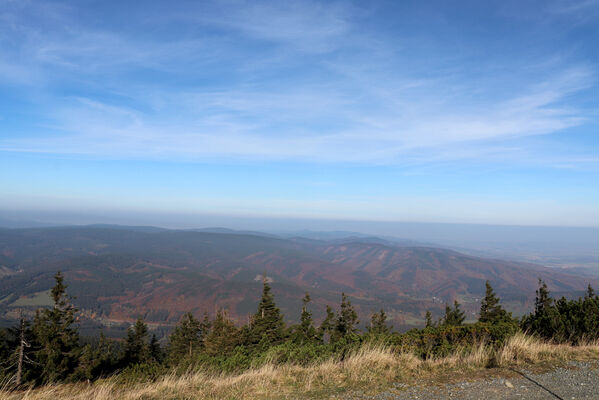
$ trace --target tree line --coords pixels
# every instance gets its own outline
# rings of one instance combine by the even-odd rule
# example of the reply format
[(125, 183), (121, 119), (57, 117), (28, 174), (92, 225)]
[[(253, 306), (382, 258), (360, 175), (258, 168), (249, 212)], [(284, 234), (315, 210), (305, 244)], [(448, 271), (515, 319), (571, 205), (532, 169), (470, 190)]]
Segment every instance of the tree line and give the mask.
[(55, 276), (55, 285), (51, 291), (53, 307), (38, 309), (32, 321), (22, 318), (15, 327), (0, 330), (0, 377), (5, 385), (13, 387), (37, 385), (54, 382), (90, 380), (113, 375), (122, 380), (154, 379), (168, 371), (186, 371), (190, 368), (204, 368), (219, 371), (237, 371), (267, 362), (292, 362), (302, 364), (332, 357), (342, 358), (351, 350), (368, 341), (378, 341), (404, 349), (409, 348), (421, 357), (442, 356), (458, 347), (473, 345), (482, 341), (499, 346), (519, 329), (548, 339), (575, 344), (588, 340), (599, 339), (599, 299), (590, 285), (584, 297), (574, 300), (551, 298), (545, 283), (540, 280), (533, 311), (518, 320), (503, 308), (488, 280), (477, 322), (468, 323), (458, 301), (446, 306), (444, 316), (434, 322), (429, 310), (425, 316), (425, 327), (401, 333), (394, 332), (383, 309), (372, 314), (366, 331), (360, 331), (358, 313), (343, 292), (338, 310), (326, 306), (326, 315), (320, 324), (316, 324), (309, 309), (310, 297), (308, 293), (303, 298), (299, 324), (287, 325), (276, 303), (269, 282), (264, 278), (261, 298), (256, 311), (245, 325), (238, 327), (229, 317), (226, 310), (220, 308), (212, 319), (206, 314), (200, 319), (186, 312), (168, 337), (167, 344), (161, 345), (141, 317), (130, 327), (123, 341), (110, 340), (102, 335), (89, 342), (79, 336), (76, 321), (76, 309), (67, 293), (63, 275), (59, 272)]

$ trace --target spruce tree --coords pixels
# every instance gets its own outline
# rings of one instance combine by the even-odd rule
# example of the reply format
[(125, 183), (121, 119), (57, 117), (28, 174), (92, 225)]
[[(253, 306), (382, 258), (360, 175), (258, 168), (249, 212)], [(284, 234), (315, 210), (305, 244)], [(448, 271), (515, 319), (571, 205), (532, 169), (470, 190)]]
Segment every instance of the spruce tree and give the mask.
[(486, 284), (486, 290), (485, 297), (482, 299), (481, 304), (479, 320), (481, 322), (496, 323), (505, 322), (511, 319), (509, 315), (502, 307), (499, 303), (500, 299), (497, 297), (492, 288), (489, 281), (487, 279)]
[(460, 305), (457, 300), (455, 300), (453, 309), (448, 305), (446, 305), (445, 315), (443, 321), (443, 325), (450, 326), (457, 326), (462, 325), (465, 319), (465, 313), (460, 310)]
[(425, 316), (425, 328), (432, 327), (434, 326), (434, 324), (432, 320), (432, 315), (430, 311), (428, 310), (427, 309)]
[(6, 329), (2, 328), (0, 328), (0, 365), (4, 365), (9, 355), (9, 349), (7, 341), (7, 333)]
[(149, 334), (147, 326), (141, 317), (139, 317), (133, 326), (129, 327), (126, 338), (122, 358), (122, 363), (125, 365), (132, 365), (150, 362), (152, 358), (151, 350), (148, 341)]
[(199, 325), (201, 338), (202, 338), (202, 343), (201, 343), (203, 346), (203, 341), (204, 339), (207, 335), (211, 328), (212, 323), (207, 312), (204, 312), (204, 315), (202, 320)]
[(204, 347), (207, 354), (212, 356), (219, 355), (229, 355), (239, 343), (239, 331), (233, 322), (229, 319), (225, 310), (221, 309), (217, 313), (209, 331), (204, 340)]
[(585, 299), (591, 299), (595, 297), (595, 293), (593, 288), (592, 288), (591, 284), (588, 284), (587, 291), (586, 289), (585, 295)]
[(257, 311), (251, 320), (251, 325), (249, 331), (249, 345), (255, 345), (268, 346), (279, 343), (284, 339), (285, 333), (285, 328), (282, 314), (275, 304), (272, 292), (266, 276), (263, 277), (263, 290), (261, 299), (259, 303)]
[(202, 329), (202, 323), (198, 320), (192, 314), (188, 312), (182, 318), (169, 337), (168, 348), (168, 358), (171, 364), (176, 364), (185, 358), (189, 359), (200, 350), (202, 343), (202, 337), (205, 333)]
[(299, 325), (296, 329), (295, 335), (295, 340), (301, 343), (309, 343), (314, 342), (319, 340), (319, 336), (317, 331), (314, 325), (312, 317), (312, 313), (308, 309), (308, 304), (311, 300), (309, 295), (310, 294), (306, 293), (302, 301), (303, 302)]
[(549, 294), (549, 291), (545, 282), (539, 279), (539, 288), (536, 292), (535, 305), (535, 315), (540, 316), (552, 307), (553, 301)]
[[(0, 351), (4, 353), (5, 360), (1, 364), (4, 369), (3, 371), (5, 375), (10, 375), (14, 376), (14, 382), (16, 386), (29, 381), (39, 381), (40, 373), (40, 365), (35, 360), (35, 350), (39, 350), (34, 346), (35, 340), (30, 322), (24, 318), (22, 313), (18, 324), (5, 330), (0, 329), (0, 333), (4, 333), (4, 351)], [(0, 377), (2, 376), (2, 372), (0, 372)]]
[(551, 296), (545, 282), (539, 279), (539, 288), (536, 292), (535, 305), (534, 313), (524, 317), (521, 323), (523, 330), (538, 334), (544, 338), (561, 340), (566, 328), (560, 314), (560, 308), (565, 308), (569, 305), (565, 299), (557, 304)]
[(593, 340), (599, 339), (599, 296), (596, 295), (590, 284), (589, 284), (584, 298), (581, 303), (579, 312), (581, 315), (579, 319), (580, 321), (580, 336), (585, 336)]
[(383, 309), (380, 309), (380, 311), (372, 314), (370, 326), (367, 329), (369, 334), (378, 335), (387, 335), (391, 333), (391, 327), (387, 326), (386, 319), (387, 321), (387, 316)]
[(340, 307), (340, 312), (337, 318), (334, 334), (335, 340), (342, 338), (355, 339), (356, 334), (358, 329), (357, 326), (359, 322), (357, 314), (353, 306), (345, 294), (346, 293), (342, 293), (342, 299)]
[(11, 358), (11, 346), (9, 345), (8, 330), (0, 327), (0, 381), (6, 381), (6, 377), (13, 371), (16, 364)]
[(333, 334), (335, 327), (336, 314), (333, 309), (328, 305), (326, 307), (326, 315), (319, 328), (319, 334), (320, 338), (326, 342), (328, 336), (329, 341)]
[(66, 378), (76, 369), (80, 350), (78, 329), (74, 326), (76, 309), (71, 303), (71, 299), (67, 295), (63, 275), (59, 271), (55, 276), (55, 285), (51, 291), (53, 306), (49, 309), (38, 310), (33, 323), (33, 333), (36, 346), (35, 361), (40, 370), (38, 380), (45, 383), (58, 381)]
[(74, 380), (91, 380), (111, 374), (118, 366), (117, 364), (118, 360), (116, 354), (114, 343), (106, 338), (102, 332), (97, 344), (88, 344), (84, 347), (80, 356), (79, 363), (74, 375)]
[(155, 334), (152, 334), (149, 345), (150, 359), (150, 361), (158, 363), (162, 362), (164, 358), (164, 353), (162, 347), (159, 342)]

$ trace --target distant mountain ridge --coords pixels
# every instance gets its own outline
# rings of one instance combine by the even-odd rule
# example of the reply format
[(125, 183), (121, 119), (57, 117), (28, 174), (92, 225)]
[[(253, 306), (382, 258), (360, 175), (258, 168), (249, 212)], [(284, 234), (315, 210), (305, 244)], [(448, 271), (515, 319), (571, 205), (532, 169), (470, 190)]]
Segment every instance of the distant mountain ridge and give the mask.
[(233, 316), (242, 320), (255, 309), (260, 289), (259, 276), (266, 272), (273, 280), (273, 289), (279, 305), (291, 319), (298, 317), (302, 295), (308, 290), (313, 298), (315, 317), (321, 317), (325, 304), (337, 305), (341, 292), (348, 294), (364, 318), (372, 311), (385, 308), (398, 327), (408, 327), (419, 323), (426, 308), (440, 315), (445, 303), (458, 298), (473, 318), (484, 289), (484, 280), (489, 279), (508, 307), (517, 312), (529, 310), (539, 278), (544, 279), (555, 293), (572, 295), (583, 291), (588, 283), (586, 279), (537, 265), (479, 258), (440, 248), (420, 246), (406, 246), (371, 236), (319, 240), (299, 237), (283, 238), (257, 232), (241, 232), (217, 228), (197, 230), (170, 230), (161, 228), (96, 225), (86, 226), (16, 229), (0, 229), (0, 315), (9, 320), (17, 308), (39, 301), (52, 283), (52, 276), (58, 269), (63, 271), (77, 304), (88, 318), (104, 321), (132, 320), (141, 314), (152, 323), (174, 323), (184, 311), (213, 312), (216, 307), (227, 307)]

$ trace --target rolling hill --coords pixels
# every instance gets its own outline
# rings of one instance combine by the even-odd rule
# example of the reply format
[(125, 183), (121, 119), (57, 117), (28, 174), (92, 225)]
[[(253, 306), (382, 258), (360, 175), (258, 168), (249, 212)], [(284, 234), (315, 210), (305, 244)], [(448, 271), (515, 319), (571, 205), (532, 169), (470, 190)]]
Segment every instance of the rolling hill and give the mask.
[(272, 280), (277, 302), (289, 320), (297, 319), (303, 294), (308, 290), (314, 302), (313, 307), (316, 318), (322, 316), (326, 304), (337, 305), (342, 291), (348, 294), (365, 321), (370, 312), (384, 307), (394, 321), (397, 329), (419, 324), (427, 308), (439, 317), (446, 302), (458, 298), (474, 319), (486, 278), (490, 280), (508, 308), (518, 313), (529, 310), (540, 278), (544, 279), (555, 294), (576, 295), (586, 289), (587, 279), (538, 265), (480, 258), (445, 249), (399, 244), (376, 238), (362, 237), (328, 240), (319, 240), (300, 237), (282, 238), (257, 233), (210, 229), (194, 231), (169, 230), (149, 227), (85, 226), (74, 227), (17, 229), (0, 229), (0, 315), (5, 321), (15, 318), (17, 310), (31, 310), (48, 300), (47, 291), (52, 285), (52, 276), (57, 270), (62, 270), (84, 319), (110, 325), (142, 316), (152, 323), (169, 325), (177, 321), (184, 311), (213, 313), (217, 307), (225, 307), (241, 322), (255, 309), (260, 291), (261, 277), (265, 272)]

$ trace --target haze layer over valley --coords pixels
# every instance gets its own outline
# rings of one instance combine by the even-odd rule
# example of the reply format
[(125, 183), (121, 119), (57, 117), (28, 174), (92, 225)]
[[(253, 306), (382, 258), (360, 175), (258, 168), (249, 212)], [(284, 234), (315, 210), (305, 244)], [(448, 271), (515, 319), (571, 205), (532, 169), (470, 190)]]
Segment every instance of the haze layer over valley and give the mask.
[(40, 228), (0, 229), (0, 285), (3, 295), (0, 308), (5, 324), (15, 319), (22, 310), (32, 310), (50, 302), (48, 291), (52, 285), (54, 273), (61, 269), (69, 283), (69, 289), (82, 313), (85, 327), (93, 330), (111, 325), (115, 335), (120, 334), (119, 326), (125, 327), (139, 316), (166, 331), (178, 321), (184, 312), (191, 311), (198, 315), (225, 307), (238, 323), (244, 323), (258, 300), (263, 273), (270, 279), (280, 307), (291, 322), (298, 321), (302, 295), (308, 291), (313, 299), (315, 318), (323, 319), (325, 306), (335, 304), (342, 292), (347, 294), (362, 316), (384, 308), (397, 329), (403, 330), (423, 324), (425, 310), (431, 310), (436, 319), (441, 317), (446, 304), (458, 300), (462, 303), (469, 319), (475, 319), (486, 280), (490, 280), (508, 309), (518, 315), (530, 310), (540, 277), (557, 296), (573, 297), (583, 293), (588, 283), (597, 284), (598, 280), (588, 275), (573, 274), (571, 270), (545, 267), (535, 264), (477, 257), (426, 243), (336, 232), (300, 232), (296, 235), (280, 235), (215, 228), (195, 230), (169, 230), (164, 228), (93, 225)]

